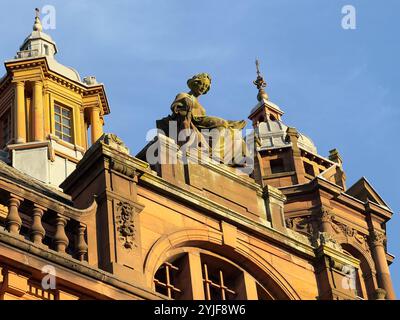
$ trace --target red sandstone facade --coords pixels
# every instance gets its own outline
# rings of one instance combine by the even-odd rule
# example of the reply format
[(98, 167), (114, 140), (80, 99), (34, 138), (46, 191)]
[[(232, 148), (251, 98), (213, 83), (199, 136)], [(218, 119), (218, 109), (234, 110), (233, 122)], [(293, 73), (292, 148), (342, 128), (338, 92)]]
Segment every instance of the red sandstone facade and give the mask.
[[(335, 149), (327, 158), (318, 154), (311, 140), (293, 128), (284, 126), (280, 108), (262, 96), (249, 117), (261, 143), (257, 146), (255, 170), (250, 176), (238, 174), (236, 170), (223, 164), (191, 155), (187, 164), (180, 161), (184, 156), (174, 140), (159, 134), (153, 142), (159, 150), (158, 157), (167, 156), (174, 161), (151, 165), (147, 162), (147, 145), (135, 158), (116, 135), (104, 134), (97, 141), (93, 138), (99, 131), (99, 125), (109, 110), (103, 87), (94, 83), (80, 83), (66, 72), (52, 68), (48, 57), (22, 55), (11, 64), (6, 62), (7, 74), (0, 81), (0, 115), (11, 115), (8, 124), (11, 128), (4, 145), (0, 169), (0, 299), (228, 299), (294, 299), (395, 299), (389, 268), (394, 258), (386, 251), (386, 223), (391, 219), (392, 211), (364, 177), (347, 189), (341, 158)], [(58, 187), (41, 180), (26, 167), (17, 167), (14, 157), (24, 157), (23, 152), (55, 143), (52, 134), (58, 137), (53, 158), (50, 150), (44, 163), (55, 163), (59, 157), (74, 164), (74, 169)], [(75, 135), (57, 134), (57, 110), (67, 123), (56, 103), (69, 89), (75, 100), (83, 99), (75, 116), (71, 117)], [(19, 115), (25, 110), (35, 118), (40, 109), (50, 122), (35, 142), (36, 123), (31, 129), (29, 119), (21, 125)], [(43, 278), (48, 275), (49, 266), (54, 269), (55, 288), (43, 287)], [(33, 98), (29, 97), (33, 82), (45, 82), (43, 91), (35, 91)], [(42, 73), (38, 78), (27, 77), (21, 72), (33, 69)], [(87, 129), (92, 130), (92, 145), (88, 141)], [(70, 154), (73, 150), (84, 155), (79, 158)], [(65, 98), (62, 105), (68, 110), (69, 99)], [(18, 141), (18, 135), (22, 135), (26, 141)], [(80, 118), (80, 131), (75, 129)]]

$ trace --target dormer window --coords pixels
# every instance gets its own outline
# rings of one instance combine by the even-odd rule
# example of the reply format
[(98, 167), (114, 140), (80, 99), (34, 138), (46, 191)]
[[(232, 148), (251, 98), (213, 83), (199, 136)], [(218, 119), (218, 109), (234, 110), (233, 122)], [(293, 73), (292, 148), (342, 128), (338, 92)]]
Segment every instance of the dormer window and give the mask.
[(73, 143), (72, 122), (72, 113), (70, 109), (56, 104), (54, 107), (55, 127), (55, 135), (64, 141), (71, 143)]

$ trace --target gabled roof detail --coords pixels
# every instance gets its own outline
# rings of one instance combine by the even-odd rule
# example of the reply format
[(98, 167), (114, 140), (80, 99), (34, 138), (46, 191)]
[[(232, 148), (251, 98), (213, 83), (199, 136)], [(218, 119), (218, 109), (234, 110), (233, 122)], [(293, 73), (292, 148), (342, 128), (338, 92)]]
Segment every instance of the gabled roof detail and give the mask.
[(369, 201), (387, 208), (390, 209), (389, 207), (377, 192), (371, 184), (365, 177), (361, 177), (358, 181), (349, 188), (345, 193), (349, 195), (364, 202), (365, 202)]

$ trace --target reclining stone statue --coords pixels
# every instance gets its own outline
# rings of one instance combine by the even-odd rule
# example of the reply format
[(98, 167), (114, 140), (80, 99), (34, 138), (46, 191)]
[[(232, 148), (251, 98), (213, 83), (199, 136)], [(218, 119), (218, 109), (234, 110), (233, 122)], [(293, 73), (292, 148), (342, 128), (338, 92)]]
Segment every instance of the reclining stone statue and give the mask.
[[(171, 106), (171, 115), (157, 121), (157, 127), (161, 132), (174, 139), (180, 147), (191, 148), (200, 148), (212, 155), (212, 158), (229, 165), (238, 166), (242, 166), (247, 153), (246, 144), (241, 135), (241, 131), (246, 125), (246, 120), (234, 121), (207, 115), (205, 109), (198, 101), (198, 97), (205, 94), (209, 91), (211, 84), (211, 77), (206, 73), (201, 73), (194, 76), (186, 82), (190, 90), (188, 93), (179, 93), (176, 97)], [(176, 129), (176, 133), (171, 131)]]

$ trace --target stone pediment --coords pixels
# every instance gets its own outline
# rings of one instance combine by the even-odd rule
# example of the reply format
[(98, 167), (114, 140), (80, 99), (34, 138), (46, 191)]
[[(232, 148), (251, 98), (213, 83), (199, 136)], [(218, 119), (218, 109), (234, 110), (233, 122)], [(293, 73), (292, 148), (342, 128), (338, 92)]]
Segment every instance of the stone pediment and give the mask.
[(355, 198), (364, 202), (365, 202), (369, 201), (385, 207), (389, 209), (391, 209), (389, 207), (373, 187), (368, 180), (364, 177), (362, 177), (346, 191), (346, 195), (347, 194)]

